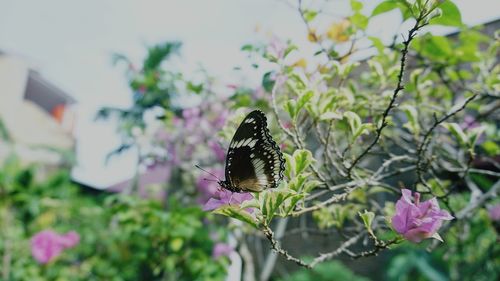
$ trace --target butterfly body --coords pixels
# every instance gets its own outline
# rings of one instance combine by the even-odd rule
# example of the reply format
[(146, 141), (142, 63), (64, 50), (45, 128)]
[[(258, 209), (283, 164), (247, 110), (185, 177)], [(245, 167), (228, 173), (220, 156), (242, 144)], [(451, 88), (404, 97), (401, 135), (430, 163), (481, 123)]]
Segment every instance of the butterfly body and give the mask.
[(275, 188), (283, 178), (284, 166), (285, 161), (281, 152), (275, 141), (273, 140), (267, 127), (267, 119), (262, 111), (256, 110), (248, 114), (237, 129), (230, 144), (226, 159), (225, 174), (226, 180), (218, 182), (221, 187), (234, 192), (259, 192), (269, 188)]

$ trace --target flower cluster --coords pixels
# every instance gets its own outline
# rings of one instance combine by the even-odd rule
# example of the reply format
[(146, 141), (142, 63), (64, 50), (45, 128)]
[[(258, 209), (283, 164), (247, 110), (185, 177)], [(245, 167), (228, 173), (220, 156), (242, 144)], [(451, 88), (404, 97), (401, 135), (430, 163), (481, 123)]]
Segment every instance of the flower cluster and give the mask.
[(40, 264), (45, 264), (53, 260), (61, 254), (63, 250), (74, 247), (79, 243), (80, 239), (79, 235), (75, 231), (71, 231), (65, 234), (59, 234), (51, 230), (44, 230), (34, 235), (31, 240), (31, 249), (32, 255)]

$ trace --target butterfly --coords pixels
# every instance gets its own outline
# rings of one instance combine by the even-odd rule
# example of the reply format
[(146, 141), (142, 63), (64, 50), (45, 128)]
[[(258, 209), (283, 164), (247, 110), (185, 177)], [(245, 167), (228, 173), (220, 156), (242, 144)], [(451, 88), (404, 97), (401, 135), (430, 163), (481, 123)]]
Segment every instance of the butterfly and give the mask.
[(258, 109), (248, 114), (241, 123), (235, 133), (230, 143), (226, 158), (225, 173), (225, 180), (217, 181), (220, 186), (232, 192), (260, 192), (265, 189), (277, 187), (278, 183), (283, 179), (285, 166), (285, 161), (283, 155), (275, 141), (273, 140), (267, 127), (267, 119), (264, 113)]

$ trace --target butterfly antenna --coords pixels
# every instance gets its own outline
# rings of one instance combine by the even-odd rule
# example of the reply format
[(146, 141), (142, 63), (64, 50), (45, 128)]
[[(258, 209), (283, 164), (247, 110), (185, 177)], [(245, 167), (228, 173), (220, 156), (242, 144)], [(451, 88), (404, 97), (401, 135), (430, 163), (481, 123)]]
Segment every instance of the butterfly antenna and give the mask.
[[(221, 181), (217, 176), (210, 172), (202, 168), (198, 165), (195, 165), (195, 167), (209, 174), (217, 179), (217, 181)], [(209, 179), (204, 179), (207, 180)]]
[(217, 182), (217, 180), (210, 179), (206, 178), (203, 178), (203, 180), (213, 182)]

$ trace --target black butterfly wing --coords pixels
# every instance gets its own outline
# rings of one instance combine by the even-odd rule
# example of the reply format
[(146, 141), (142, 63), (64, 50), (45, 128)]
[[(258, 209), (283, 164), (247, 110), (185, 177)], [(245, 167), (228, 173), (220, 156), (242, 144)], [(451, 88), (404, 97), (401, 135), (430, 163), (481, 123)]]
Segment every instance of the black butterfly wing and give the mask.
[(247, 115), (238, 128), (230, 144), (226, 161), (226, 167), (225, 171), (227, 184), (232, 191), (243, 192), (247, 191), (258, 192), (268, 188), (275, 188), (279, 181), (283, 179), (284, 165), (284, 158), (276, 142), (273, 140), (267, 127), (267, 120), (263, 112), (256, 110)]

